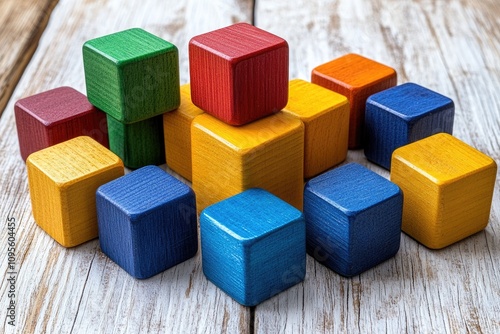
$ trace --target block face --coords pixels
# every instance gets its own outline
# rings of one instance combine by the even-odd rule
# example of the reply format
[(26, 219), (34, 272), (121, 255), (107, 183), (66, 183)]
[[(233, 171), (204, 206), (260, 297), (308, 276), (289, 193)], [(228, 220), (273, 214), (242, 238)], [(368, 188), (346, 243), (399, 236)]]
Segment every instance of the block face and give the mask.
[(97, 237), (97, 225), (95, 199), (95, 192), (98, 187), (124, 174), (123, 164), (117, 156), (89, 137), (78, 137), (36, 152), (30, 155), (27, 160), (28, 177), (33, 215), (37, 224), (48, 234), (64, 247), (72, 247)]
[(309, 178), (318, 174), (344, 161), (347, 155), (348, 141), (349, 107), (349, 103), (346, 97), (314, 84), (298, 79), (290, 80), (289, 87), (289, 102), (282, 111), (301, 120), (305, 124), (304, 171), (304, 177)]
[(264, 190), (253, 188), (206, 208), (200, 216), (200, 223), (203, 271), (207, 278), (241, 304), (248, 306), (253, 306), (302, 281), (305, 275), (305, 225), (302, 213), (277, 197)]
[(190, 84), (181, 86), (181, 104), (177, 110), (163, 114), (163, 120), (164, 140), (166, 161), (168, 166), (174, 171), (189, 181), (193, 180), (192, 179), (191, 138), (191, 124), (195, 117), (203, 113), (203, 111), (197, 107), (191, 102)]
[(313, 69), (311, 77), (311, 82), (332, 90), (347, 97), (349, 101), (350, 105), (349, 136), (349, 149), (361, 148), (363, 144), (363, 137), (365, 113), (365, 105), (368, 97), (376, 93), (384, 90), (396, 85), (397, 81), (397, 75), (394, 69), (369, 59), (356, 54), (349, 54), (321, 65)]
[(115, 119), (128, 124), (144, 120), (175, 109), (180, 105), (179, 81), (179, 68), (178, 51), (176, 46), (139, 28), (133, 28), (87, 41), (83, 47), (83, 54), (86, 84), (89, 101)]
[(89, 136), (108, 148), (108, 140), (105, 114), (90, 104), (85, 95), (69, 87), (60, 87), (30, 96), (17, 101), (14, 108), (21, 155), (24, 161), (32, 153), (67, 140), (84, 135)]
[(365, 145), (365, 155), (371, 161), (380, 165), (389, 170), (393, 151), (397, 148), (440, 132), (452, 134), (454, 119), (454, 104), (452, 100), (442, 95), (421, 86), (411, 83), (407, 83), (375, 94), (368, 98), (366, 106), (365, 125), (366, 132)]
[(256, 187), (263, 188), (296, 207), (302, 209), (303, 183), (303, 160), (304, 128), (302, 122), (290, 116), (279, 113), (240, 127), (234, 127), (224, 123), (205, 113), (195, 118), (192, 125), (192, 148), (193, 188), (197, 195), (197, 206), (199, 211), (210, 205), (248, 189)]
[(206, 112), (228, 124), (235, 125), (243, 125), (263, 117), (279, 111), (286, 105), (288, 97), (288, 43), (281, 38), (246, 23), (239, 23), (230, 26), (193, 37), (189, 43), (190, 78), (192, 99), (193, 103)]
[(399, 187), (375, 173), (358, 164), (350, 163), (325, 173), (307, 182), (304, 192), (304, 213), (306, 220), (307, 252), (317, 260), (336, 272), (347, 277), (357, 275), (394, 256), (399, 251), (403, 200), (402, 193)]
[(496, 175), (497, 166), (494, 160), (450, 135), (442, 132), (399, 148), (393, 154), (391, 173), (391, 180), (400, 186), (404, 193), (405, 199), (403, 213), (403, 231), (427, 247), (437, 249), (445, 247), (484, 229), (488, 223)]
[(146, 166), (102, 186), (97, 190), (97, 202), (100, 244), (103, 252), (132, 276), (141, 279), (148, 278), (190, 258), (196, 254), (198, 246), (195, 195), (189, 187), (165, 172), (161, 168), (154, 166)]
[(107, 120), (108, 125), (110, 149), (122, 159), (125, 166), (134, 169), (149, 165), (160, 165), (165, 163), (165, 156), (162, 115), (134, 123), (130, 124), (125, 124), (108, 115)]

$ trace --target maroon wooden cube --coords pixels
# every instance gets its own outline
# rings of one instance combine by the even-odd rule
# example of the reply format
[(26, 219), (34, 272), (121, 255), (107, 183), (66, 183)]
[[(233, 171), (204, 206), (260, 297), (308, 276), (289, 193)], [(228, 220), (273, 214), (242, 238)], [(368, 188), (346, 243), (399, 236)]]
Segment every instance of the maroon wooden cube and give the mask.
[(73, 138), (84, 135), (91, 137), (109, 149), (106, 114), (92, 105), (85, 95), (70, 87), (60, 87), (18, 100), (15, 105), (15, 116), (21, 155), (24, 162), (31, 153)]

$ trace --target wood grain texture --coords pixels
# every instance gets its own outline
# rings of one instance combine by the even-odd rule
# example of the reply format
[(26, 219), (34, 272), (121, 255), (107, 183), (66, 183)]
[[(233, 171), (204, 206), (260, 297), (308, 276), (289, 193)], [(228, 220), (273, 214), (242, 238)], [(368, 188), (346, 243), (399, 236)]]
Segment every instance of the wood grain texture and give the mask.
[(366, 104), (365, 125), (365, 142), (364, 153), (368, 160), (390, 170), (392, 153), (397, 148), (441, 132), (452, 134), (455, 110), (453, 101), (445, 96), (414, 83), (406, 83), (373, 95), (369, 97)]
[(122, 161), (113, 153), (89, 137), (81, 136), (44, 149), (31, 154), (26, 161), (27, 166), (29, 186), (34, 220), (42, 229), (64, 247), (73, 247), (98, 237), (95, 192), (99, 186), (123, 175), (124, 169)]
[(289, 97), (287, 105), (283, 108), (283, 112), (298, 118), (303, 122), (305, 127), (304, 150), (304, 178), (309, 178), (318, 174), (340, 163), (346, 159), (348, 146), (349, 116), (349, 103), (346, 97), (319, 86), (300, 79), (295, 79), (290, 81), (289, 86)]
[(448, 134), (440, 133), (407, 145), (396, 150), (393, 155), (393, 167), (391, 171), (391, 180), (401, 187), (405, 197), (402, 230), (427, 247), (434, 249), (442, 248), (461, 240), (484, 229), (488, 224), (495, 180), (497, 171), (497, 166), (494, 160)]
[(134, 169), (149, 165), (160, 165), (165, 163), (165, 155), (162, 114), (148, 119), (129, 124), (125, 124), (109, 115), (107, 115), (109, 145), (110, 149), (122, 159), (125, 166)]
[(196, 117), (192, 124), (192, 156), (193, 188), (197, 196), (197, 210), (201, 211), (208, 206), (239, 193), (250, 188), (263, 188), (301, 210), (302, 209), (303, 187), (304, 127), (302, 121), (283, 113), (278, 113), (239, 127), (229, 125), (205, 113)]
[(89, 136), (104, 146), (109, 147), (107, 130), (106, 115), (88, 102), (86, 96), (70, 87), (61, 87), (21, 99), (15, 103), (16, 125), (21, 155), (24, 162), (31, 153), (79, 136)]
[(311, 82), (332, 90), (347, 97), (349, 101), (350, 105), (349, 138), (349, 148), (354, 149), (362, 147), (364, 139), (363, 140), (365, 109), (366, 99), (371, 95), (396, 85), (397, 81), (397, 76), (394, 69), (367, 58), (361, 56), (356, 54), (349, 54), (315, 67), (312, 71), (311, 78)]
[[(295, 3), (258, 1), (255, 15), (256, 25), (286, 39), (290, 47), (290, 77), (308, 80), (313, 68), (334, 58), (353, 52), (392, 66), (397, 71), (400, 83), (411, 81), (450, 97), (455, 103), (454, 135), (500, 162), (500, 107), (496, 92), (500, 89), (500, 64), (496, 61), (500, 56), (500, 42), (497, 37), (500, 9), (496, 1), (475, 2), (471, 1), (407, 1), (326, 0)], [(400, 250), (394, 258), (354, 278), (345, 279), (309, 258), (305, 281), (255, 308), (255, 333), (266, 333), (277, 331), (299, 333), (346, 333), (389, 332), (432, 333), (498, 332), (500, 328), (497, 314), (500, 310), (500, 265), (497, 260), (500, 256), (500, 183), (497, 176), (489, 225), (485, 230), (439, 251), (431, 251), (403, 233)], [(361, 151), (349, 151), (347, 162), (355, 161), (388, 178), (390, 173), (380, 167), (368, 162)]]
[(163, 124), (164, 140), (166, 160), (168, 167), (180, 175), (188, 181), (192, 180), (191, 136), (191, 125), (194, 118), (204, 112), (194, 105), (191, 100), (190, 85), (186, 84), (181, 86), (181, 104), (177, 110), (163, 114)]
[(193, 103), (206, 112), (226, 123), (237, 126), (245, 124), (279, 111), (286, 105), (288, 97), (288, 82), (289, 52), (287, 42), (283, 39), (246, 23), (241, 23), (196, 36), (189, 42), (189, 59), (192, 99)]
[[(7, 215), (16, 218), (17, 264), (19, 271), (16, 284), (16, 328), (1, 324), (6, 333), (63, 333), (118, 332), (122, 333), (195, 332), (249, 332), (250, 312), (220, 291), (203, 277), (199, 255), (146, 281), (136, 281), (99, 251), (98, 241), (94, 240), (72, 249), (63, 248), (36, 226), (31, 215), (26, 169), (20, 158), (13, 114), (14, 101), (59, 86), (70, 86), (84, 93), (85, 87), (81, 45), (87, 40), (133, 27), (141, 27), (179, 47), (181, 81), (188, 82), (187, 44), (191, 36), (239, 21), (249, 21), (251, 17), (251, 3), (243, 1), (205, 1), (162, 2), (151, 0), (126, 4), (122, 1), (88, 1), (76, 2), (62, 0), (52, 13), (51, 22), (40, 41), (40, 45), (0, 120), (0, 151), (2, 155), (0, 181), (0, 211), (5, 221)], [(6, 281), (2, 279), (0, 285), (0, 306), (8, 303)], [(6, 245), (7, 233), (0, 233), (0, 245)], [(0, 272), (6, 272), (7, 261), (0, 261)], [(6, 308), (0, 307), (0, 316), (5, 320)], [(17, 159), (3, 159), (12, 156)]]
[(57, 0), (42, 0), (35, 3), (30, 0), (5, 0), (1, 2), (0, 21), (3, 27), (0, 30), (0, 45), (9, 46), (1, 48), (0, 53), (0, 115), (2, 114), (23, 72), (30, 60), (38, 45), (38, 42), (48, 22), (51, 12), (58, 2)]
[(253, 188), (219, 202), (204, 209), (200, 216), (200, 225), (203, 271), (207, 278), (241, 304), (248, 306), (254, 306), (302, 281), (305, 275), (306, 260), (305, 237), (305, 222), (302, 212), (263, 189)]
[(96, 202), (99, 233), (99, 243), (102, 251), (116, 263), (135, 278), (143, 279), (151, 277), (193, 257), (198, 249), (197, 219), (194, 193), (191, 188), (156, 166), (146, 166), (115, 180), (103, 185), (97, 189)]
[(403, 195), (398, 186), (359, 164), (355, 163), (349, 163), (312, 179), (307, 182), (304, 192), (304, 213), (306, 220), (307, 244), (307, 252), (318, 261), (341, 275), (348, 277), (355, 276), (393, 257), (399, 249), (400, 245), (401, 226), (403, 205)]
[(149, 119), (177, 108), (180, 104), (179, 81), (179, 67), (178, 50), (176, 46), (140, 28), (133, 28), (92, 39), (83, 44), (83, 59), (88, 100), (94, 105), (121, 122), (128, 124)]

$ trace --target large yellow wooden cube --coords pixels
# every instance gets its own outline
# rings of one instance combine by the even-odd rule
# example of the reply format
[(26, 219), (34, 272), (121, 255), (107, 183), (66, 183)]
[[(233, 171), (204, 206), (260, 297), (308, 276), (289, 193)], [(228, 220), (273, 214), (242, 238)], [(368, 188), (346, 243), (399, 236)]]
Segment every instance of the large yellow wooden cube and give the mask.
[(282, 111), (303, 121), (305, 128), (304, 157), (304, 177), (309, 178), (315, 176), (340, 163), (346, 159), (348, 147), (349, 121), (349, 103), (346, 97), (315, 84), (299, 79), (290, 80), (289, 87), (289, 98), (287, 106)]
[(196, 194), (198, 212), (208, 206), (250, 188), (262, 188), (272, 193), (297, 208), (302, 210), (303, 196), (303, 173), (304, 129), (303, 123), (298, 119), (282, 113), (278, 113), (239, 127), (231, 126), (207, 114), (202, 114), (194, 119), (192, 127), (192, 138), (193, 188)]
[(99, 186), (123, 175), (124, 171), (123, 163), (120, 158), (90, 137), (81, 136), (33, 153), (27, 159), (28, 178), (33, 214), (35, 221), (43, 230), (64, 247), (71, 247), (81, 244), (98, 236), (96, 207), (96, 191)]
[(190, 85), (186, 84), (180, 87), (181, 95), (181, 103), (178, 109), (174, 111), (163, 114), (164, 139), (166, 154), (166, 161), (168, 166), (174, 171), (186, 179), (192, 181), (191, 137), (191, 123), (195, 117), (203, 113), (203, 111), (191, 102)]
[(427, 247), (437, 249), (445, 247), (484, 229), (488, 223), (497, 168), (494, 160), (452, 136), (443, 132), (402, 147), (394, 151), (391, 164), (391, 181), (400, 186), (404, 194), (403, 220), (402, 225), (403, 231)]

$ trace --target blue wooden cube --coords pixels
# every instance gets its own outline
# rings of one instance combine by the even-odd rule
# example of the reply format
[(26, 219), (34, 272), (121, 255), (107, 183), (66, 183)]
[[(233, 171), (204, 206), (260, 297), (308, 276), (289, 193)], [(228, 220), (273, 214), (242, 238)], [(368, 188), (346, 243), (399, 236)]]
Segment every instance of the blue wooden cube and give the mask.
[(366, 104), (365, 123), (365, 148), (364, 152), (367, 159), (385, 168), (390, 169), (392, 152), (397, 148), (441, 132), (452, 134), (454, 119), (454, 104), (452, 100), (438, 93), (413, 83), (408, 83), (385, 90), (369, 97)]
[(146, 166), (101, 186), (97, 191), (97, 209), (100, 247), (104, 253), (133, 277), (143, 279), (150, 277), (159, 273), (194, 256), (198, 250), (197, 227), (197, 222), (194, 192), (189, 187), (165, 172), (161, 168), (154, 166)]
[(351, 163), (329, 171), (308, 181), (304, 193), (304, 213), (306, 220), (307, 252), (317, 260), (334, 271), (344, 276), (349, 277), (357, 275), (394, 256), (399, 251), (401, 230), (403, 197), (402, 192), (398, 186), (379, 175), (356, 163)]
[(242, 305), (253, 306), (304, 280), (306, 268), (305, 225), (303, 214), (292, 206), (265, 190), (252, 188), (208, 207), (202, 211), (200, 218), (200, 226), (203, 272), (208, 279)]

